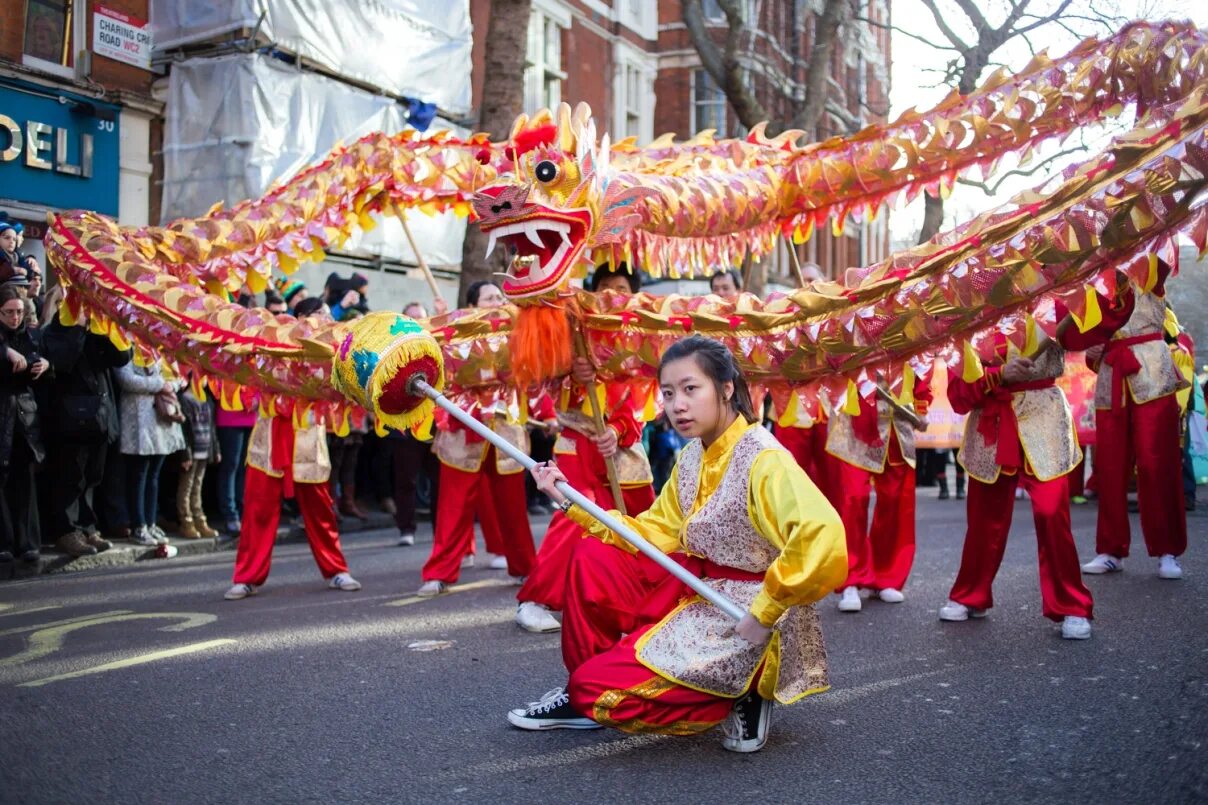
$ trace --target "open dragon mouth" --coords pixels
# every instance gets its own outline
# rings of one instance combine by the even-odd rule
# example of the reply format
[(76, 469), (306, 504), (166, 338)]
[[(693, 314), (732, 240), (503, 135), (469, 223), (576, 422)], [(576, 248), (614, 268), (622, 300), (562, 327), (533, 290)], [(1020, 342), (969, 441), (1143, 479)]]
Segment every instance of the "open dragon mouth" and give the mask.
[(512, 255), (502, 289), (510, 298), (522, 298), (545, 293), (559, 286), (568, 278), (569, 272), (582, 251), (590, 223), (590, 213), (585, 211), (567, 212), (555, 212), (546, 208), (541, 208), (519, 220), (502, 221), (497, 225), (485, 230), (489, 238), (487, 253), (488, 257), (501, 241)]

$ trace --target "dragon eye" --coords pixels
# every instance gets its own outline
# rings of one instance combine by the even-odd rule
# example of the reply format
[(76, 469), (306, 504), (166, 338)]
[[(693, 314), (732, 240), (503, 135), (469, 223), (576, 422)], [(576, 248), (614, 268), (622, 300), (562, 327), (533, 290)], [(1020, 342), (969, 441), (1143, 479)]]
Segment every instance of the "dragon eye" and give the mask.
[(558, 173), (557, 165), (553, 162), (548, 160), (540, 161), (536, 166), (535, 171), (536, 178), (543, 183), (548, 183), (553, 181), (557, 177)]

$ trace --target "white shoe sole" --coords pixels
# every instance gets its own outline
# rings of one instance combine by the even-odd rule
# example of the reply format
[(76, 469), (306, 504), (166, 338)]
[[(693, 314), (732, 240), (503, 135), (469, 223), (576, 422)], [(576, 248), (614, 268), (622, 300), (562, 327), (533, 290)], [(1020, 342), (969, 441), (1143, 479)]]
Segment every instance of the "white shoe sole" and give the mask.
[(525, 716), (523, 711), (509, 711), (507, 718), (510, 724), (518, 728), (530, 731), (545, 731), (558, 729), (588, 730), (600, 729), (604, 726), (585, 717), (574, 719), (533, 719)]
[(862, 609), (862, 604), (859, 600), (854, 603), (840, 601), (837, 607), (839, 612), (852, 613), (860, 612)]
[(523, 622), (517, 618), (515, 622), (520, 628), (531, 633), (540, 634), (558, 632), (562, 630), (562, 625), (551, 617), (549, 623), (533, 623)]
[(417, 590), (414, 596), (421, 598), (433, 598), (448, 593), (448, 587), (443, 587), (435, 590)]
[(1116, 565), (1115, 568), (1097, 564), (1089, 563), (1082, 566), (1081, 570), (1083, 574), (1094, 575), (1104, 575), (1123, 571), (1122, 565)]
[(1181, 570), (1172, 572), (1168, 571), (1159, 571), (1157, 576), (1161, 579), (1166, 580), (1181, 580), (1183, 576)]
[(1068, 632), (1063, 629), (1062, 632), (1062, 638), (1068, 640), (1085, 640), (1091, 638), (1091, 632), (1089, 631), (1082, 633), (1076, 633)]

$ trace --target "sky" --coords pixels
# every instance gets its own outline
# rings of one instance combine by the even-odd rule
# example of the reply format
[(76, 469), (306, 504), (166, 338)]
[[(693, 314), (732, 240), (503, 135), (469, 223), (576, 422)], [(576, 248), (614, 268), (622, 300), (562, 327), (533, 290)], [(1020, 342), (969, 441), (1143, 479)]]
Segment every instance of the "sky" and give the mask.
[[(924, 111), (940, 101), (950, 91), (947, 85), (934, 86), (944, 77), (932, 71), (942, 68), (955, 55), (952, 51), (938, 50), (896, 29), (892, 36), (892, 57), (891, 120), (911, 106)], [(1053, 162), (1051, 168), (1027, 177), (1010, 176), (994, 196), (988, 196), (980, 189), (958, 185), (946, 206), (945, 229), (1005, 202), (1015, 193), (1038, 185), (1066, 165), (1086, 158), (1106, 145), (1113, 133), (1110, 128), (1079, 133), (1092, 148), (1084, 154), (1073, 155)], [(1208, 28), (1208, 2), (1202, 0), (1076, 0), (1066, 9), (1066, 23), (1078, 32), (1103, 33), (1106, 29), (1075, 18), (1092, 6), (1099, 9), (1115, 6), (1112, 13), (1127, 18), (1158, 19), (1189, 19), (1202, 28)], [(928, 8), (919, 0), (891, 0), (894, 25), (934, 43), (947, 43)], [(895, 247), (914, 244), (922, 218), (922, 201), (918, 200), (910, 205), (896, 208), (889, 221)], [(1051, 56), (1064, 55), (1079, 39), (1055, 24), (1049, 24), (1029, 34), (1033, 47), (1046, 48)], [(993, 58), (1011, 69), (1021, 69), (1032, 57), (1028, 44), (1018, 38), (995, 53)], [(972, 28), (959, 26), (967, 19), (952, 0), (935, 0), (950, 28), (970, 42)], [(1007, 0), (988, 0), (978, 3), (990, 24), (996, 24), (1006, 17)], [(1032, 5), (1042, 16), (1059, 5), (1059, 0), (1032, 0)], [(998, 174), (1016, 166), (1004, 160)], [(1065, 148), (1077, 143), (1077, 136), (1066, 143)], [(1064, 149), (1054, 144), (1047, 153)], [(1122, 123), (1115, 123), (1114, 130), (1119, 131)]]

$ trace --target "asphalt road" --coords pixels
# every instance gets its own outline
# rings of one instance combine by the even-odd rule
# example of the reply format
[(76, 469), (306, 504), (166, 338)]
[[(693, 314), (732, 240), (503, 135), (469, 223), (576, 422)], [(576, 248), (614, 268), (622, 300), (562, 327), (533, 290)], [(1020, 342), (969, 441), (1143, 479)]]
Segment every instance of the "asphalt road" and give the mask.
[[(48, 577), (0, 585), (0, 802), (58, 803), (429, 802), (878, 802), (1201, 802), (1208, 798), (1208, 515), (1190, 516), (1191, 541), (1182, 582), (1159, 581), (1134, 526), (1134, 555), (1124, 573), (1089, 580), (1096, 597), (1095, 635), (1088, 642), (1061, 641), (1055, 626), (1041, 617), (1030, 511), (1022, 501), (995, 593), (998, 606), (985, 621), (941, 625), (935, 613), (955, 575), (964, 525), (963, 504), (930, 500), (934, 490), (920, 491), (918, 557), (904, 604), (868, 603), (861, 614), (840, 615), (833, 599), (820, 604), (832, 669), (832, 692), (775, 712), (772, 738), (759, 755), (738, 756), (721, 750), (717, 732), (694, 738), (635, 737), (609, 731), (526, 733), (509, 728), (503, 713), (563, 682), (557, 635), (532, 636), (513, 626), (514, 594), (499, 571), (467, 570), (456, 593), (432, 600), (412, 599), (431, 534), (413, 548), (397, 548), (386, 531), (348, 538), (348, 562), (365, 587), (359, 594), (328, 591), (302, 545), (279, 546), (269, 585), (254, 599), (225, 602), (233, 554), (147, 562), (133, 568)], [(1094, 507), (1075, 508), (1075, 526), (1084, 559), (1092, 554)]]

